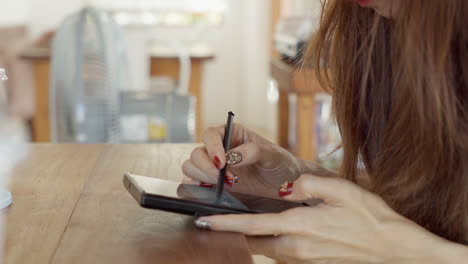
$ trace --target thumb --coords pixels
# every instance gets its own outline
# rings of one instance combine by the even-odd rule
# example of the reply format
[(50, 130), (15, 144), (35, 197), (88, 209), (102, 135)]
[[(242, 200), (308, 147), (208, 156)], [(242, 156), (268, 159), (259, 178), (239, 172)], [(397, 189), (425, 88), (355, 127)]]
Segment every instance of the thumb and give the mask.
[(327, 204), (336, 205), (341, 205), (350, 203), (350, 201), (355, 200), (363, 190), (358, 186), (344, 179), (338, 178), (319, 177), (312, 175), (301, 175), (292, 185), (289, 190), (290, 194), (284, 197), (284, 199), (295, 201), (304, 201), (314, 199), (319, 199), (323, 201)]

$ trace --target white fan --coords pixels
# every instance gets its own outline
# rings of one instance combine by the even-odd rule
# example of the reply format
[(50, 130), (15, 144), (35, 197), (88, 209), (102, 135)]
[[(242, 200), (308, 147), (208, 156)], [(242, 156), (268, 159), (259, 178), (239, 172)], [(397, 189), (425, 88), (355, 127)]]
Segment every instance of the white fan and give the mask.
[(119, 106), (119, 91), (129, 85), (128, 78), (128, 65), (123, 37), (118, 26), (107, 13), (88, 7), (68, 17), (59, 28), (53, 41), (52, 54), (51, 88), (50, 92), (51, 106), (51, 127), (52, 141), (59, 142), (97, 143), (118, 142), (120, 137), (118, 120)]

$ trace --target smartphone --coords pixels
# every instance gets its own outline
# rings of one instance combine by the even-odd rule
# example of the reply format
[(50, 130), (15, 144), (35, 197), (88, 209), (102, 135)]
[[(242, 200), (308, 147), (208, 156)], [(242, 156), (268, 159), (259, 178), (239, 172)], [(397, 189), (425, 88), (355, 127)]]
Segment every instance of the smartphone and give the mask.
[(241, 214), (264, 213), (276, 213), (293, 208), (304, 206), (303, 204), (237, 193), (231, 193), (224, 191), (220, 200), (216, 200), (216, 189), (180, 183), (170, 181), (125, 173), (123, 181), (124, 186), (138, 203), (145, 208), (161, 210), (176, 213), (195, 216), (202, 216), (222, 214)]

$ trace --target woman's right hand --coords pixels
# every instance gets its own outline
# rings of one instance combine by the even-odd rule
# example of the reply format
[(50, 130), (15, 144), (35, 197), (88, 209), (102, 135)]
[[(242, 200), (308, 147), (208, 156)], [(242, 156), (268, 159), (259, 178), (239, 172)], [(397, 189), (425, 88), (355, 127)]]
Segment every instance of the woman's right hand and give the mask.
[(225, 125), (207, 129), (204, 133), (202, 138), (204, 145), (195, 149), (191, 154), (190, 160), (185, 161), (182, 168), (184, 174), (190, 178), (192, 184), (208, 185), (217, 183), (219, 172), (228, 163), (225, 182), (227, 189), (231, 191), (252, 194), (257, 196), (272, 197), (278, 198), (278, 189), (283, 183), (294, 181), (301, 173), (301, 162), (286, 150), (262, 137), (248, 129), (238, 124), (233, 124), (231, 144), (232, 149), (226, 154), (223, 147), (223, 141)]

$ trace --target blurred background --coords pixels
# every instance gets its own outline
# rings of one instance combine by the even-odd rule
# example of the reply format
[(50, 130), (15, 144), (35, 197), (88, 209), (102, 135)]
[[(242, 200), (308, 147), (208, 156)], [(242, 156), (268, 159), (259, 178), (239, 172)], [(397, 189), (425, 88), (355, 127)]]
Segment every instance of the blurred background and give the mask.
[(72, 0), (16, 0), (2, 1), (0, 20), (0, 68), (5, 68), (9, 78), (6, 84), (8, 95), (8, 112), (26, 119), (32, 142), (125, 143), (169, 142), (174, 143), (198, 142), (204, 128), (225, 123), (227, 111), (236, 112), (236, 122), (241, 123), (303, 158), (310, 160), (319, 160), (332, 167), (337, 165), (336, 159), (328, 155), (340, 143), (330, 109), (331, 97), (322, 91), (313, 72), (314, 65), (307, 64), (304, 68), (299, 67), (303, 48), (316, 29), (321, 9), (320, 0)]

